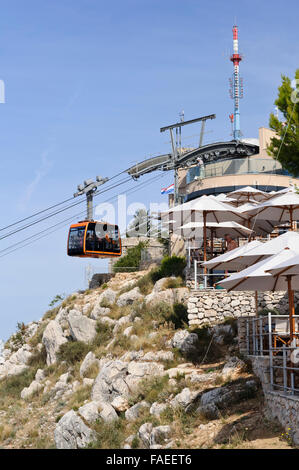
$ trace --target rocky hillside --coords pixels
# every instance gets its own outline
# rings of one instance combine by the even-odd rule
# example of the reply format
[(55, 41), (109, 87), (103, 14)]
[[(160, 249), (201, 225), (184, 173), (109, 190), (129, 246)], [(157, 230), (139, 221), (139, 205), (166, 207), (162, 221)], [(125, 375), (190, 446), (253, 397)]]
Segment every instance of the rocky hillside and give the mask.
[(117, 275), (101, 288), (74, 293), (55, 308), (47, 312), (40, 321), (18, 325), (18, 331), (6, 342), (0, 367), (0, 447), (5, 448), (66, 448), (160, 448), (287, 447), (288, 443), (280, 439), (281, 429), (263, 416), (263, 399), (257, 379), (253, 376), (248, 365), (238, 354), (235, 321), (228, 318), (223, 324), (191, 330), (187, 326), (186, 300), (189, 292), (180, 278), (163, 278), (154, 283), (150, 271)]

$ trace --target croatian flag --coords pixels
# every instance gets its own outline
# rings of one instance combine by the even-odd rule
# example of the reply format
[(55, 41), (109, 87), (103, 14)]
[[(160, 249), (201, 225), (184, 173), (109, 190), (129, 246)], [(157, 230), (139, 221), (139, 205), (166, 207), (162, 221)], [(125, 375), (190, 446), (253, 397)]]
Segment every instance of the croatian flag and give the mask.
[(161, 194), (168, 194), (173, 192), (174, 190), (174, 183), (168, 186), (169, 187), (163, 188), (161, 190)]

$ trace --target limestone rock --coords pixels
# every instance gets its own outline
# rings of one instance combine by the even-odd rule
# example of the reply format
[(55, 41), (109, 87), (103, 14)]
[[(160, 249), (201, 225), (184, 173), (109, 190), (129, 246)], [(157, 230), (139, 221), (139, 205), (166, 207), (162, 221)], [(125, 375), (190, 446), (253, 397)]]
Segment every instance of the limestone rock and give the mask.
[(138, 431), (138, 435), (142, 442), (146, 448), (149, 448), (151, 443), (151, 435), (153, 427), (152, 423), (143, 423), (145, 424), (141, 425)]
[(111, 310), (111, 309), (107, 307), (103, 307), (99, 306), (93, 309), (90, 315), (90, 318), (96, 320), (100, 317), (103, 316), (108, 316)]
[(45, 347), (47, 354), (47, 365), (55, 364), (56, 360), (56, 355), (61, 345), (67, 342), (67, 339), (64, 337), (62, 329), (59, 323), (52, 319), (47, 326), (43, 334), (42, 342)]
[(243, 361), (237, 357), (231, 357), (227, 363), (224, 366), (222, 370), (222, 376), (225, 378), (231, 377), (233, 379), (237, 377), (240, 373), (246, 369), (246, 365), (244, 361)]
[(168, 405), (166, 403), (162, 403), (154, 402), (151, 406), (150, 410), (150, 414), (157, 416), (160, 416), (161, 413), (166, 410)]
[(110, 404), (106, 403), (101, 403), (100, 407), (102, 408), (100, 412), (100, 417), (106, 422), (111, 422), (118, 419), (118, 416), (114, 408)]
[(189, 290), (186, 288), (176, 288), (174, 289), (167, 289), (162, 291), (156, 292), (154, 291), (145, 297), (145, 300), (146, 304), (151, 304), (153, 305), (157, 303), (164, 302), (168, 304), (181, 303), (185, 303), (187, 300), (189, 294)]
[(143, 295), (140, 293), (140, 289), (137, 287), (125, 293), (121, 295), (120, 295), (117, 301), (117, 305), (121, 307), (123, 306), (130, 305), (137, 301), (141, 301), (139, 300), (143, 299)]
[(164, 366), (160, 364), (153, 362), (137, 362), (133, 361), (128, 364), (128, 373), (134, 376), (136, 376), (142, 378), (145, 376), (149, 375), (154, 376), (158, 375), (162, 375), (164, 370)]
[(186, 412), (187, 411), (191, 411), (194, 408), (197, 401), (199, 397), (201, 392), (196, 391), (192, 391), (187, 387), (186, 387), (178, 394), (171, 400), (170, 404), (174, 407), (180, 406), (184, 408)]
[(96, 321), (89, 318), (83, 315), (77, 310), (71, 310), (68, 316), (68, 321), (70, 329), (70, 332), (74, 340), (81, 341), (87, 343), (93, 340), (96, 334)]
[(105, 403), (111, 403), (115, 397), (119, 396), (119, 395), (125, 398), (129, 395), (129, 388), (125, 381), (127, 375), (128, 363), (118, 360), (111, 360), (104, 364), (94, 383), (91, 396), (93, 400), (99, 401)]
[(88, 446), (96, 437), (95, 433), (91, 430), (75, 412), (76, 411), (71, 410), (63, 416), (57, 424), (54, 433), (55, 443), (57, 449), (79, 449)]
[(119, 412), (123, 412), (127, 410), (129, 407), (128, 401), (124, 398), (120, 396), (116, 397), (115, 397), (111, 403), (111, 404), (115, 410)]
[(166, 439), (170, 437), (171, 433), (171, 427), (168, 425), (160, 425), (162, 426), (157, 426), (153, 428), (151, 433), (150, 436), (150, 448), (154, 448), (152, 447), (158, 445), (163, 444)]
[(24, 399), (30, 398), (33, 395), (39, 391), (43, 388), (43, 385), (38, 382), (39, 381), (33, 380), (29, 386), (24, 388), (21, 393), (21, 398)]
[(80, 367), (80, 377), (82, 377), (83, 378), (88, 371), (89, 368), (95, 364), (99, 366), (99, 360), (97, 359), (92, 351), (89, 351), (85, 357)]
[(135, 421), (139, 416), (143, 409), (148, 408), (150, 408), (150, 406), (147, 402), (143, 401), (134, 405), (125, 412), (125, 418), (129, 421)]
[(100, 416), (99, 409), (99, 403), (95, 402), (96, 401), (92, 401), (84, 405), (79, 408), (78, 412), (88, 423), (92, 423), (96, 421), (99, 417)]
[(180, 330), (178, 331), (177, 331), (172, 339), (172, 347), (179, 349), (182, 353), (183, 354), (187, 356), (192, 354), (196, 354), (197, 350), (198, 344), (199, 343), (197, 334), (193, 333), (190, 333), (186, 330)]

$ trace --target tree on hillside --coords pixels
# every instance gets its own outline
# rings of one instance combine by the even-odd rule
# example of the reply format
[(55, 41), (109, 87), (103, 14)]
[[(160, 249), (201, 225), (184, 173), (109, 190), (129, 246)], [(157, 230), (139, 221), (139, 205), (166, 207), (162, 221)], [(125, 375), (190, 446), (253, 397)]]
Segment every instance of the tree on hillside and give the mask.
[(283, 168), (290, 172), (294, 176), (299, 176), (299, 69), (297, 69), (294, 81), (282, 74), (282, 83), (278, 90), (278, 96), (275, 103), (284, 118), (280, 121), (278, 117), (271, 113), (269, 121), (270, 128), (276, 132), (277, 136), (271, 138), (271, 142), (268, 148), (268, 154), (272, 156), (280, 162)]

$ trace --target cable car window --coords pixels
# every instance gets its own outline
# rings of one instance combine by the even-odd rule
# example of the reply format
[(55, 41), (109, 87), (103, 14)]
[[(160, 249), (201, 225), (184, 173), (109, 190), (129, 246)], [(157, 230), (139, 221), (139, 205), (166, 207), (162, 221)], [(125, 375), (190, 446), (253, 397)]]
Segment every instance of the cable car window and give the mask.
[(98, 252), (111, 253), (120, 253), (120, 244), (118, 230), (118, 226), (114, 225), (99, 223), (89, 223), (88, 227), (88, 231), (90, 230), (94, 232), (95, 239), (94, 244), (94, 251)]
[(68, 251), (69, 255), (72, 255), (83, 254), (84, 237), (85, 231), (85, 226), (81, 227), (75, 227), (71, 228), (69, 234)]

